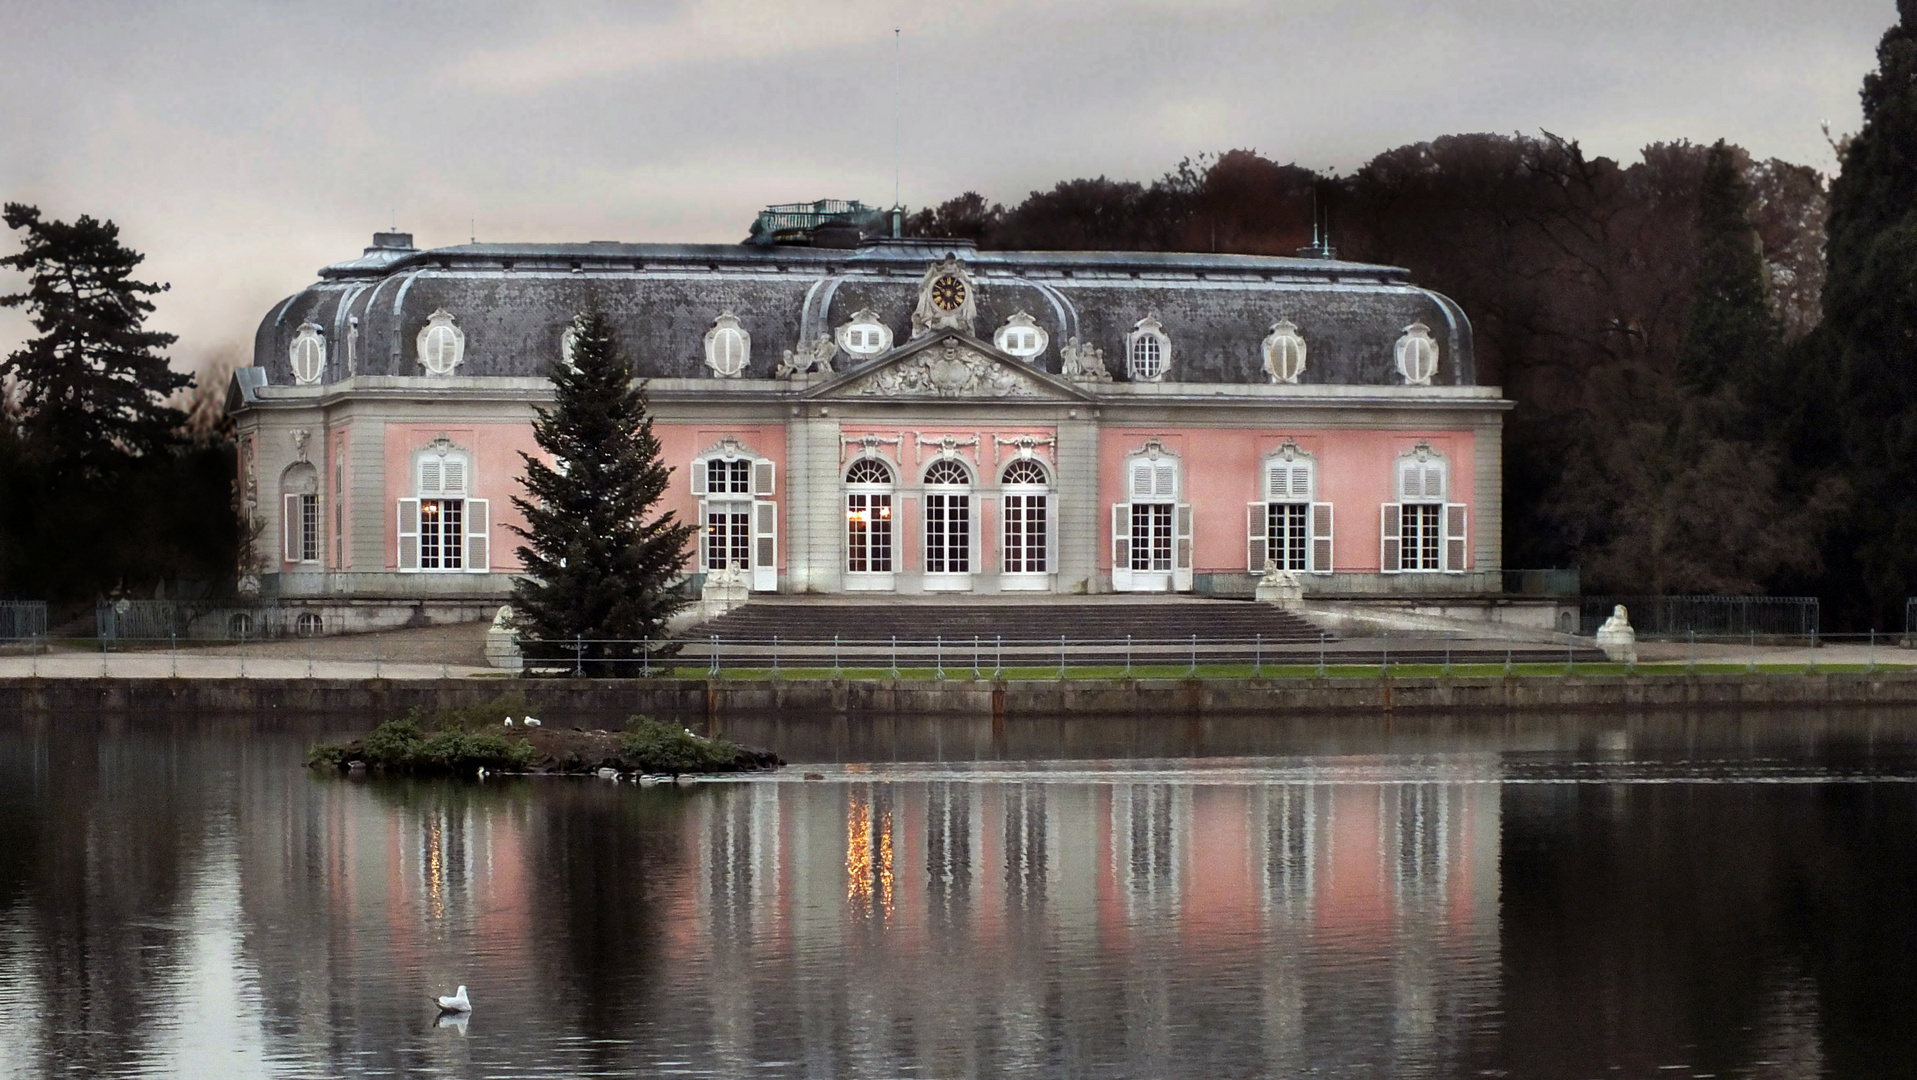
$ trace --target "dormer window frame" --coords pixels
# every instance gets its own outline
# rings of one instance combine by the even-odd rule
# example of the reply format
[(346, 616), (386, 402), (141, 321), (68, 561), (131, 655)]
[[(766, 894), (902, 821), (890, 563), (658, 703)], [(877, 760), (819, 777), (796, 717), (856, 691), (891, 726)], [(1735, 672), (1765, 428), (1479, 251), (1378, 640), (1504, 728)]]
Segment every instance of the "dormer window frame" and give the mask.
[(737, 317), (727, 310), (718, 315), (704, 336), (705, 362), (715, 377), (726, 379), (742, 378), (751, 361), (751, 334), (743, 326)]
[(1132, 382), (1163, 382), (1174, 364), (1172, 340), (1155, 314), (1150, 314), (1137, 322), (1127, 337), (1127, 375)]
[(852, 314), (847, 321), (834, 331), (834, 340), (840, 349), (856, 360), (866, 360), (883, 354), (891, 349), (895, 341), (895, 333), (870, 309), (860, 309)]

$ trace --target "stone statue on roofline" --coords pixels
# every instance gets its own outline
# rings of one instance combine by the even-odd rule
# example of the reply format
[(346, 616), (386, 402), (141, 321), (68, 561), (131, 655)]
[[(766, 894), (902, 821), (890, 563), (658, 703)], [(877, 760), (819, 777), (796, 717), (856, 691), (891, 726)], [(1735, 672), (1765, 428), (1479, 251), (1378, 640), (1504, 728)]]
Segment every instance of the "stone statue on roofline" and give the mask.
[(1061, 372), (1065, 377), (1079, 381), (1096, 382), (1109, 382), (1113, 379), (1106, 365), (1102, 349), (1088, 343), (1083, 345), (1075, 335), (1059, 350), (1062, 363)]
[(839, 348), (829, 334), (822, 333), (809, 345), (802, 345), (797, 349), (782, 350), (782, 358), (775, 371), (775, 378), (791, 379), (816, 371), (823, 373), (833, 373), (832, 361)]

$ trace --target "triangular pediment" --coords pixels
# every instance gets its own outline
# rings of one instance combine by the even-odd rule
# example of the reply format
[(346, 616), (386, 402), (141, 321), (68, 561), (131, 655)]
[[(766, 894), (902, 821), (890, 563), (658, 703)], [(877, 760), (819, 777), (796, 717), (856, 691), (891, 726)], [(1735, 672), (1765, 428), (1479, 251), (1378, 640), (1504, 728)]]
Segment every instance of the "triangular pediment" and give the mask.
[(840, 374), (805, 391), (804, 398), (1090, 401), (1092, 396), (1071, 383), (1002, 352), (985, 342), (953, 330), (913, 340), (860, 368)]

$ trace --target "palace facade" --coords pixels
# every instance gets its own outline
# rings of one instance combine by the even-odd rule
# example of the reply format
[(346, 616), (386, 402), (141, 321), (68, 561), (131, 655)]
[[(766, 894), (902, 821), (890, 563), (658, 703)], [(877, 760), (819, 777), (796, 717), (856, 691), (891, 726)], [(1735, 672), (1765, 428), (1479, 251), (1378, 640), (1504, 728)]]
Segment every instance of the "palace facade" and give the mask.
[(979, 252), (964, 241), (879, 238), (851, 245), (478, 244), (418, 251), (407, 234), (380, 233), (361, 258), (322, 269), (319, 281), (273, 307), (258, 328), (254, 365), (235, 374), (228, 405), (239, 423), (243, 499), (260, 528), (255, 557), (263, 596), (305, 610), (321, 633), (426, 618), (490, 616), (517, 569), (514, 506), (535, 409), (550, 400), (549, 370), (568, 361), (569, 327), (581, 311), (604, 311), (649, 392), (664, 453), (676, 472), (668, 508), (703, 527), (689, 573), (739, 566), (755, 591), (876, 595), (1149, 592), (1249, 596), (1268, 563), (1299, 576), (1309, 597), (1484, 597), (1500, 590), (1500, 431), (1508, 400), (1475, 380), (1471, 328), (1455, 302), (1411, 283), (1403, 270), (1319, 258), (1133, 253)]

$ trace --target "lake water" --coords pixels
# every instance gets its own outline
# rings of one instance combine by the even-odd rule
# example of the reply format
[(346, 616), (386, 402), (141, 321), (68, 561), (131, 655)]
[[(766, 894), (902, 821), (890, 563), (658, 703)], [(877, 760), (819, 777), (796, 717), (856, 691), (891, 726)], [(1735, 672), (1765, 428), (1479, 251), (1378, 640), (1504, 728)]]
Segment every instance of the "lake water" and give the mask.
[[(278, 720), (0, 723), (0, 1076), (1258, 1077), (1886, 1077), (1917, 1073), (1917, 715), (1745, 719), (1322, 721), (868, 725), (790, 720), (735, 732), (815, 763), (749, 782), (647, 790), (595, 780), (388, 782), (313, 775), (299, 766), (306, 743), (338, 724)], [(475, 1006), (465, 1023), (438, 1023), (431, 998), (465, 983)]]

